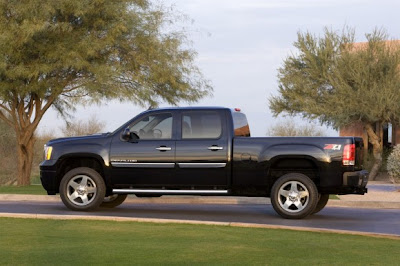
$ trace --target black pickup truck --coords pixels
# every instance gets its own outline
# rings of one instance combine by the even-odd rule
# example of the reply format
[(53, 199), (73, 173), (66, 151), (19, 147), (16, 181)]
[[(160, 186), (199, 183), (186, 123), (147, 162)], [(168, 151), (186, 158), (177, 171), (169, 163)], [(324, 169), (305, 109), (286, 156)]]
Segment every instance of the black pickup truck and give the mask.
[(45, 160), (40, 164), (41, 181), (48, 194), (53, 195), (59, 192), (64, 204), (70, 209), (86, 211), (100, 207), (115, 207), (122, 203), (130, 193), (140, 197), (158, 197), (164, 195), (184, 195), (269, 197), (276, 212), (285, 218), (302, 218), (320, 211), (327, 204), (330, 194), (363, 194), (367, 192), (368, 172), (362, 169), (363, 153), (363, 142), (361, 138), (351, 137), (273, 137), (251, 138), (246, 116), (240, 110), (217, 107), (190, 107), (154, 109), (143, 112), (113, 132), (104, 134), (51, 140), (45, 146)]

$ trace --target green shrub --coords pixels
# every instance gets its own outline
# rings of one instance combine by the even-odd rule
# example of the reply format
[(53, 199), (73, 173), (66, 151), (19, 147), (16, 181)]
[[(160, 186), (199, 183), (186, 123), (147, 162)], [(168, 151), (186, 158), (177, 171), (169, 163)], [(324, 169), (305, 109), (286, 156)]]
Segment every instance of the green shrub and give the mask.
[(400, 145), (396, 145), (391, 153), (388, 157), (387, 162), (387, 169), (389, 176), (392, 181), (392, 182), (396, 182), (400, 181)]

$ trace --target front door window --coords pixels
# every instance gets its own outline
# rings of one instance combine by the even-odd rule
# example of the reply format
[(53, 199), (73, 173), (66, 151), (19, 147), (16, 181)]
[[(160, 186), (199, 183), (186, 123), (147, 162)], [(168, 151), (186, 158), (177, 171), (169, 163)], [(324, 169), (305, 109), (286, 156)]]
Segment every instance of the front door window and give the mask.
[(168, 139), (172, 139), (172, 115), (169, 113), (163, 113), (161, 114), (151, 115), (146, 117), (134, 124), (130, 127), (130, 131), (138, 135), (141, 140), (147, 140)]

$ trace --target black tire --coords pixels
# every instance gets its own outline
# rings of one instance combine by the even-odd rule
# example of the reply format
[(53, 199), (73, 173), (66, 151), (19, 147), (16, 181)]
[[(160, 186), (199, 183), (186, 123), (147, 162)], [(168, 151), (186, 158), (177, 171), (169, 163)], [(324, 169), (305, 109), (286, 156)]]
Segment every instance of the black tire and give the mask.
[(313, 213), (316, 207), (318, 200), (318, 191), (316, 186), (312, 180), (304, 174), (296, 173), (290, 173), (284, 175), (277, 180), (274, 184), (271, 191), (271, 202), (274, 209), (278, 214), (284, 218), (291, 219), (299, 219), (304, 218)]
[(79, 211), (91, 211), (97, 209), (103, 201), (105, 194), (106, 189), (104, 181), (101, 175), (93, 169), (85, 167), (80, 167), (71, 170), (65, 174), (61, 181), (59, 189), (61, 198), (65, 206), (72, 210)]
[(315, 214), (321, 211), (327, 204), (329, 200), (329, 194), (319, 194), (319, 199), (317, 203), (317, 205), (313, 212), (311, 213), (314, 214)]
[(108, 208), (112, 208), (116, 207), (120, 205), (126, 200), (127, 196), (127, 194), (114, 194), (104, 198), (103, 201), (100, 205), (100, 207)]

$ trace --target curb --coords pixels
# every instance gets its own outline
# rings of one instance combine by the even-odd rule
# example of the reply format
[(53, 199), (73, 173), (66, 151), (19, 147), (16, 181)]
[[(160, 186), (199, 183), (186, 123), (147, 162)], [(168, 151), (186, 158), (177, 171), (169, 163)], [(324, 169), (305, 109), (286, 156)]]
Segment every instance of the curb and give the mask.
[(380, 209), (400, 209), (400, 202), (384, 201), (354, 201), (334, 200), (330, 200), (327, 205), (329, 207), (342, 207), (347, 208), (345, 207), (351, 208), (355, 208), (355, 207), (359, 208)]
[(383, 238), (396, 240), (400, 240), (400, 236), (380, 233), (373, 233), (357, 231), (338, 230), (332, 229), (313, 228), (293, 226), (275, 225), (255, 224), (247, 223), (225, 222), (202, 221), (190, 220), (166, 219), (144, 218), (115, 217), (96, 216), (76, 215), (59, 215), (37, 214), (24, 214), (4, 213), (0, 213), (0, 217), (6, 218), (39, 219), (66, 220), (94, 220), (105, 221), (128, 222), (156, 223), (169, 224), (180, 224), (203, 225), (208, 225), (225, 226), (247, 228), (256, 228), (285, 230), (302, 231), (308, 232), (327, 233), (345, 234), (348, 235), (365, 236), (379, 238)]
[[(271, 203), (269, 198), (255, 197), (223, 197), (209, 196), (205, 197), (197, 196), (165, 196), (154, 198), (139, 198), (131, 195), (125, 202), (131, 203), (148, 204), (222, 204), (237, 205), (242, 204), (246, 205), (253, 204), (251, 205), (258, 204), (263, 205)], [(361, 208), (384, 209), (400, 209), (400, 202), (390, 201), (359, 201), (337, 200), (329, 200), (327, 207), (344, 207)], [(10, 202), (61, 202), (59, 195), (43, 195), (9, 194), (0, 194), (0, 201)]]

